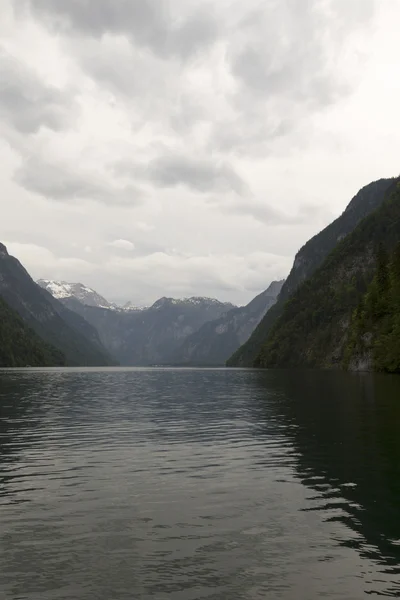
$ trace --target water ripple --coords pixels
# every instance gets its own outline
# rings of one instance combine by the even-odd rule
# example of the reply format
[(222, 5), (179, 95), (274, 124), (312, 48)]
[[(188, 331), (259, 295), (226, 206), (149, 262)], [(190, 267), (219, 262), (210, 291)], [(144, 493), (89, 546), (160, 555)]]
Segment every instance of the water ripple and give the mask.
[(0, 596), (6, 600), (101, 599), (264, 599), (363, 598), (367, 595), (397, 596), (400, 592), (400, 491), (399, 380), (355, 377), (335, 374), (265, 373), (237, 370), (129, 369), (16, 370), (0, 372), (0, 526), (3, 540), (0, 549)]

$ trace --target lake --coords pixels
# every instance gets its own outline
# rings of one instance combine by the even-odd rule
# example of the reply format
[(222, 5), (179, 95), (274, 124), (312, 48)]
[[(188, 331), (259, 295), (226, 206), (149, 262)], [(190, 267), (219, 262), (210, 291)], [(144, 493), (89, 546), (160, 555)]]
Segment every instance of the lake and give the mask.
[(400, 595), (400, 378), (346, 373), (212, 369), (91, 369), (39, 370), (0, 370), (0, 599), (5, 600), (233, 599), (354, 599)]

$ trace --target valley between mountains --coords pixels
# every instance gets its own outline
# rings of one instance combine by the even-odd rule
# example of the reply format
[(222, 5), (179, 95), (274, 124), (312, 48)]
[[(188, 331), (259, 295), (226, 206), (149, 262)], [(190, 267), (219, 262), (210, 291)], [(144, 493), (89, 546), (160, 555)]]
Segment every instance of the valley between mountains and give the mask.
[(167, 365), (173, 366), (294, 367), (340, 368), (400, 372), (400, 302), (400, 178), (379, 179), (365, 186), (352, 198), (345, 211), (327, 227), (308, 241), (296, 254), (292, 268), (286, 280), (272, 282), (246, 306), (238, 306), (207, 297), (174, 298), (162, 297), (149, 307), (136, 307), (130, 302), (119, 306), (84, 284), (41, 279), (35, 282), (17, 259), (9, 255), (6, 247), (0, 243), (0, 366), (82, 366), (124, 365), (135, 366)]

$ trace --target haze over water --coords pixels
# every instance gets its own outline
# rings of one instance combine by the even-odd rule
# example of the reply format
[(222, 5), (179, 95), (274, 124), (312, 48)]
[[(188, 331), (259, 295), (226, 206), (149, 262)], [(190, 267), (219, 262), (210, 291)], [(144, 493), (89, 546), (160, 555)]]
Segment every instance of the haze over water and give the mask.
[(218, 599), (355, 599), (399, 595), (400, 587), (400, 378), (321, 372), (159, 369), (68, 370), (0, 370), (0, 598), (10, 600)]

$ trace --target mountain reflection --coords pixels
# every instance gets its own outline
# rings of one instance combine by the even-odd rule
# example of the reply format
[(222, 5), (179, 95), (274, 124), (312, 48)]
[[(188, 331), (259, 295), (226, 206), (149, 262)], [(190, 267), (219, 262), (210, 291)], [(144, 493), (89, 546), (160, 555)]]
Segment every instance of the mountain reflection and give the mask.
[[(354, 535), (338, 541), (341, 545), (357, 549), (363, 555), (386, 566), (394, 575), (400, 573), (400, 381), (398, 377), (332, 372), (304, 371), (282, 372), (258, 372), (257, 386), (265, 389), (264, 415), (261, 424), (270, 432), (271, 411), (275, 412), (274, 420), (284, 425), (285, 435), (293, 447), (295, 459), (293, 466), (300, 481), (318, 494), (309, 498), (311, 506), (308, 510), (325, 512), (327, 520), (340, 522), (353, 531)], [(261, 407), (257, 402), (257, 418)]]

